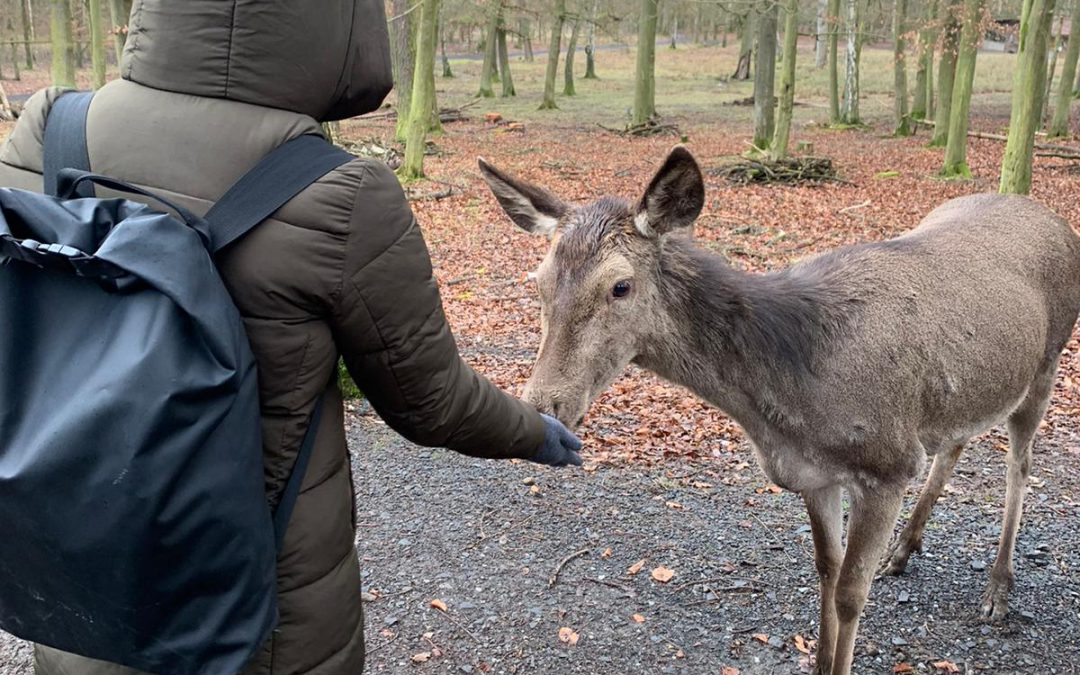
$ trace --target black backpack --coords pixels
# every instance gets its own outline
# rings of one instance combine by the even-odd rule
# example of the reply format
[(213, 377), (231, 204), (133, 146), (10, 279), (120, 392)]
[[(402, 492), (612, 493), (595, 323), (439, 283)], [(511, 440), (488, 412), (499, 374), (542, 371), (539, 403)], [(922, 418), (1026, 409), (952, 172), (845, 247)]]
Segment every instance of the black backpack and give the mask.
[[(287, 485), (273, 514), (265, 495), (256, 368), (240, 316), (215, 268), (214, 254), (240, 238), (312, 182), (353, 157), (317, 136), (300, 136), (277, 149), (238, 181), (203, 218), (142, 189), (87, 172), (85, 122), (91, 94), (67, 93), (56, 100), (46, 127), (44, 181), (48, 195), (0, 188), (0, 628), (28, 641), (154, 673), (216, 675), (239, 672), (266, 640), (276, 623), (276, 558), (314, 441), (320, 400)], [(149, 197), (170, 208), (173, 214), (130, 200), (93, 198), (92, 184)]]

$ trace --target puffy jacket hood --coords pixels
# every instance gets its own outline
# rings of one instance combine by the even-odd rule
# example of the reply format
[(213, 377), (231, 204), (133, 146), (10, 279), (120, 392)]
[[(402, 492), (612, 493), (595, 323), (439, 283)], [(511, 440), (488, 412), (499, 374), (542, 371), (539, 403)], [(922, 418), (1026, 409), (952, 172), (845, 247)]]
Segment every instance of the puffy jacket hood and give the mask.
[(230, 100), (300, 112), (321, 121), (341, 119), (376, 110), (392, 86), (388, 33), (383, 0), (135, 0), (121, 70), (123, 78), (157, 89)]

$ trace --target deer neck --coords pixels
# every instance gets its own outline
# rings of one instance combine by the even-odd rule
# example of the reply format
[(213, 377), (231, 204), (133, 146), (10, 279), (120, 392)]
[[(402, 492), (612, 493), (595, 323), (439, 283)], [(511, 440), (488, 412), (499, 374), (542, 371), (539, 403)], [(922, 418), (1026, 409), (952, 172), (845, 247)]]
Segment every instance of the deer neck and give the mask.
[(790, 403), (813, 377), (816, 363), (831, 350), (842, 327), (846, 324), (848, 311), (827, 274), (785, 272), (757, 275), (731, 268), (723, 259), (682, 242), (673, 242), (661, 259), (661, 287), (670, 323), (647, 340), (637, 361), (640, 365), (689, 389), (734, 417), (753, 437), (755, 426), (797, 426), (797, 413)]

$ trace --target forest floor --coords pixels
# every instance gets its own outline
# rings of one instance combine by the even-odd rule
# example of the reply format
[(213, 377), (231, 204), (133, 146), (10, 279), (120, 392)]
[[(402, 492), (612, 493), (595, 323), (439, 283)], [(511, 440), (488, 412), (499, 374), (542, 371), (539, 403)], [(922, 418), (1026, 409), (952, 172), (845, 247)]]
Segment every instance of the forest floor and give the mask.
[[(594, 403), (583, 427), (585, 470), (553, 471), (526, 464), (500, 465), (415, 448), (398, 439), (360, 406), (351, 420), (361, 526), (359, 541), (367, 587), (371, 672), (504, 673), (798, 673), (807, 669), (800, 647), (815, 636), (817, 590), (804, 511), (796, 497), (767, 484), (741, 432), (727, 417), (678, 388), (633, 368)], [(717, 166), (749, 148), (751, 107), (735, 104), (750, 95), (750, 84), (723, 79), (734, 67), (733, 48), (658, 49), (657, 104), (663, 120), (677, 124), (681, 135), (628, 139), (598, 127), (622, 127), (631, 98), (632, 53), (604, 52), (598, 64), (601, 81), (577, 80), (578, 97), (559, 97), (560, 111), (537, 112), (543, 62), (514, 64), (517, 100), (484, 99), (435, 139), (425, 165), (430, 179), (409, 185), (415, 211), (428, 241), (447, 314), (466, 360), (499, 385), (520, 392), (539, 340), (538, 301), (527, 275), (543, 257), (548, 241), (521, 233), (502, 213), (475, 170), (477, 155), (577, 203), (611, 193), (635, 200), (671, 146), (682, 139), (706, 169)], [(973, 620), (996, 543), (1003, 500), (1005, 435), (996, 428), (968, 449), (927, 531), (927, 554), (913, 557), (907, 576), (876, 581), (857, 645), (857, 672), (958, 672), (1077, 673), (1080, 661), (1080, 337), (1078, 331), (1067, 348), (1035, 453), (1032, 484), (1017, 550), (1017, 584), (1009, 617), (998, 625)], [(926, 147), (926, 129), (910, 139), (891, 137), (891, 72), (883, 50), (867, 50), (863, 128), (828, 129), (821, 72), (801, 65), (793, 141), (812, 143), (814, 156), (830, 157), (844, 182), (797, 186), (736, 186), (707, 175), (707, 205), (695, 229), (695, 240), (744, 270), (767, 271), (835, 246), (899, 235), (951, 196), (996, 190), (1004, 143), (970, 138), (971, 181), (937, 179), (943, 152)], [(972, 129), (1002, 134), (1008, 123), (1012, 55), (980, 55)], [(1080, 164), (1042, 156), (1035, 163), (1033, 196), (1080, 227)], [(368, 150), (393, 147), (393, 121), (378, 113), (341, 124), (345, 140)], [(454, 80), (437, 79), (442, 106), (464, 106), (475, 92), (479, 63), (456, 59)], [(0, 638), (0, 675), (26, 673), (25, 652)], [(650, 572), (661, 565), (676, 572), (669, 583), (654, 582)], [(548, 579), (562, 560), (583, 549), (552, 586)], [(518, 126), (486, 122), (484, 113), (497, 113)], [(447, 604), (445, 614), (429, 606), (435, 598)], [(627, 574), (638, 560), (646, 560), (639, 574)], [(1058, 142), (1080, 149), (1076, 137)]]

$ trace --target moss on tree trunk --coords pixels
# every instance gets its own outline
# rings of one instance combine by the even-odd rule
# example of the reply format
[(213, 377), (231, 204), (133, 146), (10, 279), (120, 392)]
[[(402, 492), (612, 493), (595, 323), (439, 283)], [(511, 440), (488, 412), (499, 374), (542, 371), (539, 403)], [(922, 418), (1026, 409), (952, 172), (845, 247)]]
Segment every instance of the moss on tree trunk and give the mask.
[(438, 0), (423, 0), (417, 40), (417, 51), (410, 112), (406, 137), (406, 149), (400, 175), (407, 180), (424, 176), (423, 162), (427, 133), (435, 106), (434, 68), (436, 47), (436, 22), (438, 11)]
[(929, 145), (933, 147), (943, 147), (947, 144), (951, 114), (952, 97), (955, 79), (960, 27), (957, 18), (959, 0), (945, 0), (942, 4), (942, 52), (939, 64), (938, 76), (937, 99), (934, 132)]
[(1048, 136), (1052, 138), (1067, 136), (1069, 132), (1068, 126), (1069, 120), (1070, 105), (1074, 94), (1074, 80), (1077, 74), (1077, 63), (1080, 56), (1080, 14), (1080, 0), (1074, 0), (1071, 15), (1071, 26), (1075, 27), (1070, 34), (1067, 51), (1063, 65), (1054, 114), (1048, 129)]
[(774, 136), (771, 144), (770, 155), (775, 160), (787, 157), (793, 111), (795, 82), (795, 66), (797, 54), (799, 0), (785, 0), (784, 31), (779, 100), (779, 106)]
[(575, 19), (567, 47), (566, 58), (564, 69), (564, 90), (563, 94), (566, 96), (572, 96), (576, 95), (576, 91), (574, 81), (574, 61), (581, 22), (581, 17), (579, 14)]
[(777, 19), (779, 5), (773, 0), (765, 0), (758, 22), (754, 69), (754, 147), (763, 152), (769, 149), (775, 129), (775, 74)]
[(895, 0), (893, 16), (894, 56), (894, 136), (911, 136), (912, 130), (908, 109), (906, 67), (906, 41), (905, 36), (907, 28), (907, 0)]
[(640, 6), (639, 27), (636, 64), (634, 103), (631, 124), (640, 125), (652, 118), (655, 113), (655, 44), (658, 14), (658, 0), (642, 0)]
[(847, 50), (843, 104), (840, 113), (841, 123), (849, 125), (856, 125), (861, 123), (861, 117), (859, 108), (860, 86), (860, 59), (863, 40), (862, 32), (862, 0), (847, 0)]
[(1012, 96), (1012, 108), (1008, 137), (1002, 167), (999, 191), (1004, 194), (1029, 194), (1031, 186), (1033, 153), (1035, 133), (1039, 125), (1039, 116), (1042, 109), (1042, 97), (1046, 74), (1046, 57), (1049, 39), (1050, 25), (1054, 9), (1054, 0), (1024, 0), (1019, 33), (1019, 41)]
[(486, 98), (494, 97), (493, 83), (497, 56), (497, 35), (502, 13), (502, 0), (492, 0), (488, 10), (487, 25), (485, 31), (484, 58), (481, 71), (480, 85), (476, 96)]
[(555, 81), (558, 69), (558, 63), (560, 54), (561, 36), (566, 14), (566, 0), (556, 0), (555, 15), (547, 57), (548, 59), (545, 74), (545, 80), (543, 98), (539, 108), (541, 110), (557, 109), (558, 107), (555, 101)]
[(92, 86), (95, 90), (105, 85), (106, 77), (106, 62), (104, 38), (104, 31), (101, 0), (88, 0), (89, 28), (91, 42)]
[(977, 54), (980, 41), (980, 22), (982, 15), (982, 0), (964, 0), (963, 26), (960, 40), (951, 107), (951, 113), (944, 164), (941, 174), (945, 177), (971, 178), (971, 173), (966, 160), (967, 136), (969, 121), (969, 114)]
[(498, 32), (498, 53), (500, 69), (502, 73), (501, 86), (501, 97), (507, 97), (516, 96), (516, 92), (511, 74), (506, 35), (506, 30), (501, 28)]
[(838, 52), (838, 44), (840, 28), (840, 0), (828, 0), (826, 18), (828, 26), (827, 45), (827, 60), (829, 107), (830, 124), (837, 124), (841, 122), (840, 94)]
[(52, 0), (51, 5), (52, 12), (50, 25), (51, 29), (52, 64), (52, 84), (56, 86), (75, 88), (75, 71), (72, 46), (72, 16), (68, 0)]

